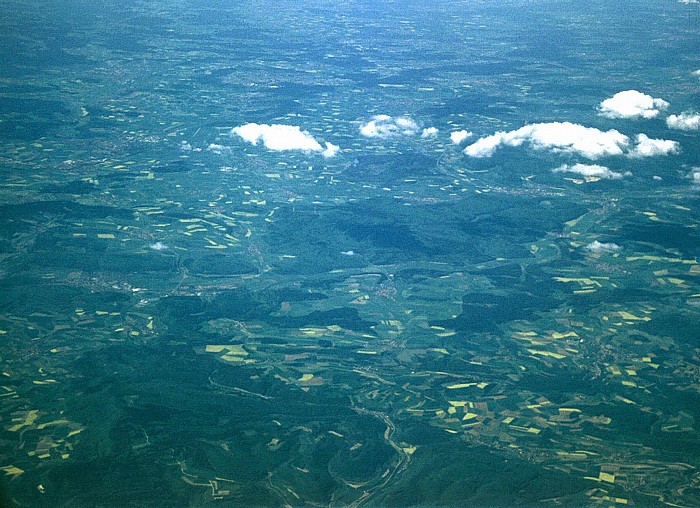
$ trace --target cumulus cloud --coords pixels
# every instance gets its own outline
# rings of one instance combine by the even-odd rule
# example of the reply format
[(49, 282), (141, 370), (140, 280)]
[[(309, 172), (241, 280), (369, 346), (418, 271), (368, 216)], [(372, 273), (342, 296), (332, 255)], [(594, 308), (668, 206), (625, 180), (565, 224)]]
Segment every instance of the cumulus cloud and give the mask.
[(332, 157), (336, 155), (340, 150), (340, 147), (329, 142), (324, 143), (326, 147), (321, 154), (325, 157)]
[(268, 149), (277, 151), (290, 150), (295, 150), (318, 151), (322, 150), (321, 145), (307, 132), (302, 130), (297, 126), (275, 124), (271, 125), (265, 124), (249, 123), (232, 129), (232, 133), (239, 136), (245, 141), (257, 146), (260, 140)]
[(534, 149), (548, 149), (556, 153), (565, 153), (581, 155), (589, 159), (596, 159), (603, 156), (616, 155), (622, 155), (629, 142), (629, 138), (616, 130), (603, 131), (569, 122), (553, 122), (527, 125), (516, 130), (506, 132), (501, 131), (481, 139), (465, 148), (464, 153), (473, 157), (490, 157), (501, 146), (509, 146), (516, 147), (528, 142)]
[(156, 251), (161, 251), (169, 249), (169, 247), (161, 242), (159, 241), (155, 243), (150, 245), (149, 248)]
[(329, 157), (335, 155), (339, 149), (337, 146), (327, 142), (325, 150), (316, 139), (311, 134), (306, 131), (302, 131), (298, 126), (275, 124), (270, 125), (266, 124), (250, 123), (233, 128), (231, 132), (246, 141), (256, 146), (260, 140), (268, 150), (281, 151), (297, 150), (311, 152), (322, 152), (323, 155)]
[(690, 176), (693, 181), (694, 185), (699, 186), (700, 186), (700, 168), (694, 168), (690, 175)]
[(614, 243), (602, 243), (596, 240), (584, 247), (584, 249), (593, 253), (608, 252), (616, 252), (621, 250), (620, 246)]
[(570, 165), (565, 164), (552, 170), (555, 173), (573, 173), (581, 175), (585, 177), (591, 177), (605, 179), (619, 179), (625, 176), (621, 173), (612, 171), (607, 167), (599, 165), (591, 165), (576, 163), (578, 164)]
[(438, 132), (438, 129), (434, 127), (429, 127), (431, 128), (425, 128), (423, 129), (421, 134), (421, 138), (431, 138), (437, 136)]
[(665, 109), (669, 106), (668, 102), (660, 98), (654, 98), (651, 96), (635, 90), (628, 90), (617, 93), (612, 97), (601, 102), (599, 106), (600, 115), (610, 118), (645, 118), (647, 119), (656, 117), (660, 111)]
[(680, 147), (677, 141), (650, 138), (644, 134), (638, 134), (635, 139), (636, 144), (632, 147), (630, 138), (614, 129), (605, 131), (568, 122), (530, 124), (513, 131), (503, 131), (481, 138), (464, 149), (465, 154), (476, 158), (490, 157), (501, 146), (518, 147), (526, 143), (535, 149), (548, 150), (554, 153), (575, 154), (593, 160), (604, 156), (625, 155), (632, 157), (647, 157), (672, 154), (678, 152)]
[(212, 143), (207, 146), (207, 150), (211, 151), (217, 154), (221, 154), (226, 151), (230, 150), (230, 147), (223, 145), (215, 143)]
[(370, 138), (385, 138), (416, 135), (420, 129), (417, 123), (409, 117), (392, 117), (388, 115), (376, 115), (368, 122), (360, 126), (360, 135)]
[(473, 133), (466, 130), (458, 130), (460, 131), (455, 131), (450, 134), (450, 138), (453, 144), (461, 144), (464, 140), (473, 135)]
[(691, 73), (694, 75), (700, 77), (700, 69), (697, 70)]
[(636, 137), (636, 146), (627, 154), (631, 157), (645, 157), (666, 155), (679, 152), (680, 146), (678, 142), (672, 140), (656, 139), (652, 139), (644, 134), (638, 134)]
[(700, 114), (693, 112), (687, 111), (677, 115), (670, 115), (666, 120), (668, 127), (673, 129), (686, 130), (700, 130)]

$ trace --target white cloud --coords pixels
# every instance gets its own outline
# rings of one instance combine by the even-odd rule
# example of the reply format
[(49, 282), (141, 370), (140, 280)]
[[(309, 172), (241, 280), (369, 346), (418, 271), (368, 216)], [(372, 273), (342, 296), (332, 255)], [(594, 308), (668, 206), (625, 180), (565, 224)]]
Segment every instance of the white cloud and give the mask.
[(149, 248), (153, 250), (160, 251), (169, 249), (170, 248), (166, 245), (159, 241), (155, 243), (150, 245)]
[(670, 115), (666, 120), (668, 127), (673, 129), (686, 130), (700, 130), (700, 114), (688, 111), (682, 113), (679, 115)]
[(450, 138), (453, 144), (459, 144), (469, 137), (470, 137), (474, 134), (472, 132), (465, 130), (461, 130), (459, 131), (455, 131), (450, 134)]
[(700, 69), (697, 70), (691, 73), (694, 75), (700, 77)]
[(425, 128), (423, 129), (421, 134), (421, 138), (431, 138), (437, 136), (438, 132), (438, 129), (434, 127), (429, 127), (431, 128)]
[(602, 243), (596, 240), (584, 247), (585, 250), (595, 253), (606, 252), (616, 252), (622, 249), (620, 246), (614, 243)]
[(693, 181), (694, 185), (696, 185), (700, 186), (700, 168), (693, 168), (693, 170), (690, 175)]
[(648, 119), (656, 117), (660, 111), (668, 107), (669, 103), (662, 99), (653, 97), (635, 90), (628, 90), (617, 93), (612, 97), (601, 102), (599, 106), (600, 115), (610, 118), (637, 118), (639, 117)]
[(329, 142), (325, 142), (326, 147), (324, 151), (323, 149), (322, 155), (325, 157), (332, 157), (336, 155), (340, 150), (340, 147)]
[(678, 0), (679, 2), (680, 3), (688, 5), (689, 4), (695, 4), (700, 3), (698, 0)]
[(565, 172), (578, 174), (587, 177), (591, 177), (605, 179), (619, 179), (625, 176), (621, 173), (612, 171), (607, 167), (599, 165), (589, 165), (577, 163), (573, 165), (566, 165), (566, 164), (552, 170), (555, 173), (561, 173)]
[(678, 152), (680, 147), (678, 142), (670, 140), (658, 139), (652, 139), (644, 134), (638, 134), (636, 137), (636, 146), (627, 155), (631, 157), (645, 157), (665, 155)]
[(605, 156), (624, 155), (631, 157), (646, 157), (673, 154), (679, 151), (680, 145), (676, 141), (650, 138), (644, 134), (636, 135), (636, 146), (630, 147), (630, 138), (616, 130), (602, 131), (598, 129), (568, 122), (554, 122), (527, 125), (512, 131), (500, 131), (480, 139), (465, 148), (464, 153), (470, 156), (480, 158), (492, 156), (496, 149), (502, 146), (519, 147), (527, 142), (533, 149), (548, 150), (555, 153), (576, 154), (592, 160)]
[(325, 152), (321, 145), (307, 131), (303, 131), (297, 126), (275, 124), (271, 125), (263, 124), (249, 123), (241, 126), (233, 128), (231, 132), (246, 141), (256, 146), (261, 140), (265, 147), (274, 151), (283, 151), (294, 150), (322, 152), (334, 155), (337, 150), (333, 151), (332, 147), (336, 146), (327, 143)]
[(207, 150), (211, 151), (217, 154), (220, 154), (226, 151), (230, 150), (230, 147), (223, 145), (214, 143), (210, 143), (212, 144), (208, 145)]
[(373, 117), (370, 121), (360, 126), (360, 135), (371, 138), (385, 138), (403, 136), (409, 136), (416, 135), (420, 129), (417, 123), (409, 117), (398, 117), (394, 118), (388, 115), (378, 115)]
[(464, 153), (473, 157), (490, 157), (499, 146), (511, 146), (516, 147), (528, 142), (534, 149), (548, 149), (556, 153), (568, 153), (581, 155), (590, 159), (595, 159), (603, 156), (616, 155), (622, 155), (629, 142), (629, 138), (616, 130), (603, 131), (569, 122), (554, 122), (527, 125), (516, 130), (507, 132), (501, 131), (481, 139), (465, 148)]
[(464, 149), (464, 153), (470, 156), (480, 158), (492, 156), (496, 149), (501, 145), (509, 145), (516, 146), (507, 140), (506, 137), (508, 133), (500, 131), (492, 135), (480, 139), (476, 142), (468, 146)]

